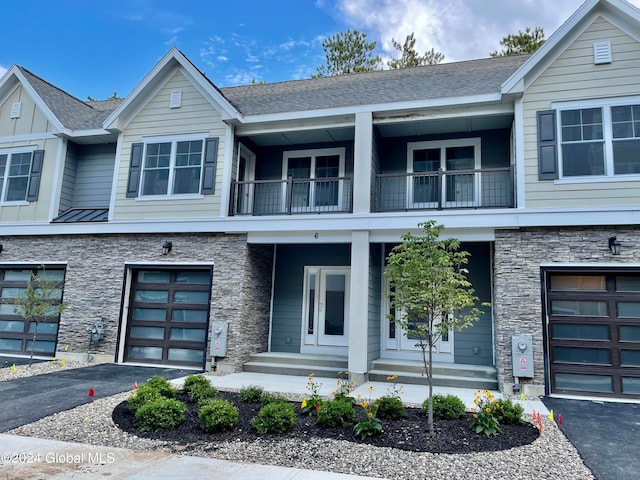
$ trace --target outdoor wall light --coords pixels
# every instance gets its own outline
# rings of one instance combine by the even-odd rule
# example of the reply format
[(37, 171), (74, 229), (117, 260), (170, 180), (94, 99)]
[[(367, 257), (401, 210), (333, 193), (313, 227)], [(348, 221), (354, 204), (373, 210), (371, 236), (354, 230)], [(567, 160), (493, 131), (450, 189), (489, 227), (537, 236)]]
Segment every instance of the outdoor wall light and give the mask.
[(0, 252), (1, 254), (3, 250), (3, 246), (1, 243), (0, 245)]
[(172, 242), (168, 241), (165, 241), (162, 245), (162, 255), (168, 255), (172, 250)]
[(608, 245), (612, 255), (620, 255), (621, 246), (621, 242), (617, 240), (616, 236), (611, 236), (608, 241)]

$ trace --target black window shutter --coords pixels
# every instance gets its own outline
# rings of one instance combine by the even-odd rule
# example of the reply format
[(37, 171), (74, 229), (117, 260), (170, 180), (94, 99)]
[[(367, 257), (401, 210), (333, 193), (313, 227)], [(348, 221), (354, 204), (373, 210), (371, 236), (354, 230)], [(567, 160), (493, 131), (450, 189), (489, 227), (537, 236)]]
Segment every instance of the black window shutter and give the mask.
[(27, 201), (37, 201), (38, 197), (40, 181), (43, 163), (44, 150), (37, 150), (33, 152), (30, 176), (29, 185), (27, 193)]
[(127, 198), (134, 198), (138, 196), (138, 190), (140, 182), (141, 171), (142, 163), (143, 143), (136, 143), (131, 145), (131, 155), (128, 181), (126, 195)]
[(215, 194), (215, 183), (218, 149), (218, 137), (214, 138), (207, 138), (205, 141), (205, 152), (203, 173), (202, 186), (202, 194), (207, 195)]
[(553, 109), (548, 111), (541, 111), (537, 112), (538, 141), (538, 154), (539, 180), (554, 180), (559, 178), (558, 163), (558, 145), (556, 131), (556, 113)]

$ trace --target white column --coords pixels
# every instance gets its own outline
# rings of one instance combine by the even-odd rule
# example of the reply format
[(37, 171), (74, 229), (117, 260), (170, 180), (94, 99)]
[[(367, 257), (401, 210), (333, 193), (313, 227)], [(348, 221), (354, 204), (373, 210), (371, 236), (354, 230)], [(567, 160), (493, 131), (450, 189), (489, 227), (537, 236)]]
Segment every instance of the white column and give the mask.
[(349, 341), (348, 368), (352, 375), (360, 384), (364, 379), (364, 375), (368, 369), (367, 355), (368, 345), (369, 267), (369, 231), (352, 231), (351, 255), (349, 321)]
[(369, 213), (371, 206), (372, 151), (373, 139), (372, 112), (356, 113), (355, 123), (354, 160), (353, 189), (353, 213)]

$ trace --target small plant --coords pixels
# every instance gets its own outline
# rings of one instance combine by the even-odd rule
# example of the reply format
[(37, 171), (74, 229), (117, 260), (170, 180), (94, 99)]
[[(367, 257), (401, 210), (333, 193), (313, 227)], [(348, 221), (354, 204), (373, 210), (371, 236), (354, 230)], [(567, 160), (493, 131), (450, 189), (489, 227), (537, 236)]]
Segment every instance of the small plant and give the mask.
[(276, 402), (265, 405), (261, 408), (257, 416), (250, 422), (256, 430), (258, 434), (263, 435), (267, 433), (282, 433), (292, 429), (296, 421), (296, 416), (294, 407), (290, 404), (285, 402)]
[(188, 375), (185, 380), (182, 389), (184, 393), (189, 394), (193, 388), (197, 385), (205, 385), (210, 386), (209, 380), (201, 374)]
[[(377, 415), (379, 408), (379, 401), (362, 401), (360, 404), (365, 411), (366, 415), (366, 419), (357, 423), (354, 427), (354, 433), (363, 440), (372, 436), (381, 434), (383, 430), (382, 425)], [(373, 392), (373, 387), (369, 387), (369, 391)]]
[(283, 402), (287, 402), (287, 399), (280, 395), (275, 393), (267, 392), (263, 392), (259, 400), (262, 405), (267, 405), (271, 403)]
[(309, 415), (317, 415), (318, 412), (322, 403), (322, 400), (319, 393), (322, 383), (314, 382), (314, 374), (310, 372), (308, 379), (306, 387), (310, 394), (309, 398), (303, 398), (301, 405), (301, 409), (303, 413), (307, 413)]
[(178, 400), (161, 397), (145, 404), (138, 408), (135, 414), (136, 422), (139, 429), (143, 431), (155, 431), (172, 429), (178, 426), (185, 418), (186, 407), (184, 403)]
[(200, 425), (203, 431), (208, 433), (228, 430), (232, 430), (237, 425), (239, 418), (239, 414), (237, 409), (230, 401), (223, 399), (212, 399), (200, 409), (199, 414)]
[(241, 388), (238, 395), (241, 402), (248, 403), (261, 403), (261, 397), (265, 391), (262, 387), (255, 385), (251, 385), (246, 387)]
[(142, 384), (138, 389), (134, 391), (132, 395), (128, 401), (128, 407), (131, 412), (135, 414), (139, 408), (146, 404), (154, 401), (160, 399), (164, 398), (158, 390), (152, 386), (147, 384)]
[(474, 395), (474, 403), (477, 407), (474, 407), (473, 421), (471, 423), (470, 428), (477, 433), (483, 433), (486, 435), (498, 435), (502, 433), (495, 413), (496, 407), (496, 401), (493, 396), (489, 391), (485, 390), (483, 391), (477, 391)]
[[(337, 387), (336, 391), (333, 392), (335, 398), (349, 398), (351, 399), (350, 395), (352, 391), (356, 388), (356, 381), (354, 377), (349, 380), (350, 373), (348, 371), (344, 372), (338, 372)], [(342, 375), (347, 376), (343, 379)]]
[(377, 400), (378, 407), (377, 412), (377, 417), (383, 419), (400, 419), (409, 417), (401, 400), (394, 396), (383, 396)]
[(523, 415), (524, 411), (523, 406), (508, 399), (499, 399), (495, 401), (495, 416), (500, 425), (511, 424), (520, 424), (524, 423)]
[(218, 396), (218, 392), (208, 381), (207, 384), (194, 384), (191, 388), (189, 396), (191, 400), (201, 406)]
[(387, 381), (393, 382), (387, 389), (385, 397), (393, 397), (401, 400), (401, 392), (403, 389), (403, 385), (399, 385), (394, 381), (398, 379), (398, 375), (391, 375), (386, 378)]
[[(440, 394), (435, 394), (433, 397), (433, 414), (435, 419), (446, 420), (455, 419), (464, 417), (466, 413), (466, 407), (463, 401), (459, 397), (450, 394), (446, 395)], [(422, 404), (421, 415), (426, 416), (428, 415), (429, 401), (427, 398)]]
[(356, 417), (352, 401), (347, 398), (339, 398), (329, 401), (323, 402), (317, 412), (317, 424), (323, 427), (344, 427), (353, 425), (355, 423)]
[(149, 386), (157, 390), (163, 397), (168, 398), (173, 398), (175, 395), (176, 389), (171, 385), (167, 379), (158, 375), (155, 375), (148, 379), (145, 385)]

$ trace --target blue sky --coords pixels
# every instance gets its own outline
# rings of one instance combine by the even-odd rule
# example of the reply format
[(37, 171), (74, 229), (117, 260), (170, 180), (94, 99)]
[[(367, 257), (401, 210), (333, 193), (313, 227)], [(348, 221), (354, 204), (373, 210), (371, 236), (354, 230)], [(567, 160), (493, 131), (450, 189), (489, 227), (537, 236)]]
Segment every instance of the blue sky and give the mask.
[[(433, 47), (445, 54), (445, 61), (455, 61), (488, 56), (490, 52), (500, 48), (498, 40), (527, 26), (542, 26), (548, 36), (582, 4), (582, 0), (215, 0), (57, 0), (22, 0), (3, 3), (3, 45), (0, 51), (0, 75), (13, 64), (18, 64), (83, 100), (88, 97), (105, 98), (116, 92), (121, 96), (128, 94), (164, 54), (175, 45), (218, 86), (242, 85), (254, 80), (271, 82), (307, 78), (323, 63), (322, 39), (350, 28), (366, 32), (369, 40), (377, 41), (379, 55), (387, 59), (393, 56), (391, 38), (401, 40), (414, 31), (418, 48), (423, 51)], [(633, 5), (640, 6), (640, 0), (632, 0)]]

